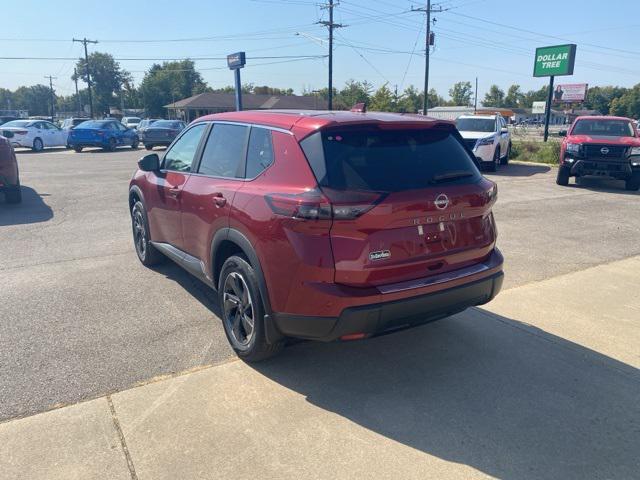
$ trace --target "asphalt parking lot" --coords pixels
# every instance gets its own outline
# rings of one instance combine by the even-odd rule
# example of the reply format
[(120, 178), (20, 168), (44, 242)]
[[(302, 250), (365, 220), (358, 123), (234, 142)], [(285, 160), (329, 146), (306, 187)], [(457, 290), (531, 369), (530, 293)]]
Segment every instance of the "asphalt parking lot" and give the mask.
[[(0, 242), (4, 249), (0, 261), (0, 422), (121, 390), (171, 374), (202, 368), (233, 357), (216, 314), (217, 307), (208, 289), (170, 262), (154, 270), (144, 268), (137, 260), (131, 242), (127, 198), (128, 181), (143, 150), (124, 149), (111, 153), (91, 149), (79, 154), (62, 149), (38, 153), (18, 152), (24, 202), (14, 207), (0, 199)], [(505, 290), (640, 254), (640, 195), (624, 191), (621, 184), (590, 181), (566, 188), (555, 186), (553, 168), (537, 165), (511, 165), (489, 176), (499, 184), (499, 199), (495, 211), (499, 232), (498, 243), (506, 258)], [(338, 347), (306, 343), (296, 345), (285, 357), (303, 359)], [(372, 349), (365, 345), (355, 347), (361, 356)], [(437, 330), (444, 327), (433, 325), (419, 328)], [(393, 335), (383, 341), (393, 344)], [(418, 348), (413, 341), (407, 348)]]

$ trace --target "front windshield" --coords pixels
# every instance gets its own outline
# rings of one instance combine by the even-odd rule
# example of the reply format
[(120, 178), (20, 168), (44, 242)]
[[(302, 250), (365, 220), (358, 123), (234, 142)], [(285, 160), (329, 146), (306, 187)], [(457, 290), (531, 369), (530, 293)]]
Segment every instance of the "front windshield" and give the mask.
[(456, 126), (459, 131), (491, 132), (495, 132), (495, 120), (488, 118), (458, 118), (456, 122)]
[(4, 127), (27, 127), (31, 125), (33, 121), (23, 120), (14, 120), (1, 125)]
[(630, 122), (624, 120), (582, 119), (577, 121), (572, 131), (572, 135), (608, 136), (613, 137), (635, 137), (634, 130)]

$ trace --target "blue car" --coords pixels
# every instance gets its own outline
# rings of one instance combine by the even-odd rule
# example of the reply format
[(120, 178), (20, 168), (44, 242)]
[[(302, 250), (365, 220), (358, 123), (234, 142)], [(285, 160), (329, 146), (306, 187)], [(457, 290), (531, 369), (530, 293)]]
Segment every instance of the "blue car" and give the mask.
[(77, 152), (81, 152), (84, 147), (100, 147), (106, 150), (112, 151), (121, 146), (127, 146), (137, 150), (139, 143), (139, 138), (135, 130), (125, 127), (120, 121), (108, 119), (110, 120), (91, 120), (83, 122), (70, 131), (67, 142), (70, 148), (73, 148)]

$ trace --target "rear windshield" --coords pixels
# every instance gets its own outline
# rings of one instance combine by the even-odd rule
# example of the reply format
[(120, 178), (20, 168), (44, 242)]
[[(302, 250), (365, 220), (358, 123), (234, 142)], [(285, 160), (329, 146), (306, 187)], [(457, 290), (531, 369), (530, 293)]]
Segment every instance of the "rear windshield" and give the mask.
[(182, 126), (181, 122), (176, 121), (164, 120), (158, 120), (153, 123), (153, 127), (156, 128), (163, 128), (178, 129)]
[(623, 120), (602, 120), (582, 119), (577, 121), (572, 131), (572, 135), (612, 136), (621, 137), (634, 137), (634, 131), (630, 122)]
[(30, 125), (34, 122), (30, 120), (12, 120), (2, 125), (5, 127), (23, 127), (32, 126)]
[(80, 127), (84, 129), (101, 129), (106, 127), (110, 122), (101, 121), (97, 121), (89, 120), (91, 121), (86, 121), (79, 124), (78, 127)]
[(456, 126), (459, 131), (495, 132), (495, 119), (479, 118), (458, 118), (456, 122)]
[(130, 117), (126, 119), (127, 124), (128, 123), (138, 123), (142, 120), (140, 118), (134, 117)]
[(392, 192), (425, 188), (444, 179), (453, 183), (476, 181), (480, 175), (469, 153), (450, 130), (427, 129), (383, 130), (369, 127), (365, 129), (359, 128), (332, 129), (316, 133), (303, 140), (301, 144), (320, 186), (338, 190), (355, 190), (385, 192)]

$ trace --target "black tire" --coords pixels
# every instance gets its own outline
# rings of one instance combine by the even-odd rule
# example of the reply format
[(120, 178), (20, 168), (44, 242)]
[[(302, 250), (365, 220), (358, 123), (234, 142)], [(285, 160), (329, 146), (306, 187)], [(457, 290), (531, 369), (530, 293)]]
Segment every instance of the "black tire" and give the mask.
[(561, 186), (567, 186), (569, 182), (570, 175), (570, 171), (567, 167), (561, 166), (558, 169), (557, 177), (556, 179), (556, 183)]
[(38, 137), (34, 139), (33, 144), (32, 150), (36, 152), (39, 152), (43, 150), (44, 149), (43, 140)]
[(142, 264), (146, 266), (152, 266), (162, 262), (165, 258), (151, 243), (149, 235), (149, 229), (146, 211), (142, 202), (138, 200), (135, 203), (131, 211), (132, 227), (134, 246), (137, 255)]
[(133, 140), (132, 143), (131, 148), (135, 150), (138, 149), (139, 143), (139, 139), (136, 135)]
[(506, 154), (503, 158), (500, 159), (500, 164), (503, 165), (508, 165), (512, 146), (509, 142)]
[(630, 191), (636, 191), (640, 190), (640, 174), (634, 174), (633, 176), (625, 180), (625, 190)]
[(496, 172), (498, 164), (499, 164), (500, 160), (500, 151), (499, 147), (496, 147), (493, 158), (491, 163), (486, 165), (486, 170), (490, 172)]
[(273, 356), (280, 352), (284, 345), (284, 340), (270, 345), (266, 340), (264, 319), (265, 311), (258, 284), (257, 277), (253, 268), (246, 259), (240, 256), (231, 256), (224, 263), (221, 270), (218, 289), (219, 302), (222, 313), (222, 321), (225, 333), (232, 348), (241, 359), (248, 362), (258, 362)]
[(73, 148), (76, 153), (81, 153), (83, 149), (83, 147), (81, 146), (74, 146)]
[(152, 145), (145, 145), (145, 149), (147, 150), (151, 150), (155, 147)]
[(109, 139), (108, 144), (105, 148), (105, 150), (112, 152), (115, 151), (117, 147), (117, 143), (116, 139), (112, 137), (112, 138)]
[(8, 204), (17, 204), (22, 202), (21, 188), (19, 184), (16, 186), (7, 188), (5, 191), (5, 199)]

